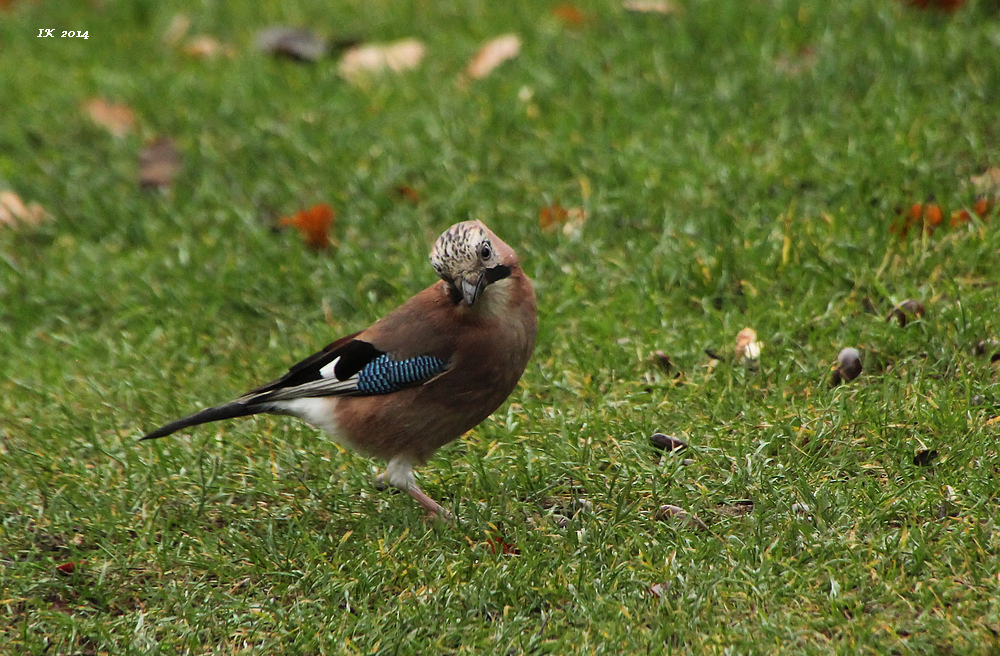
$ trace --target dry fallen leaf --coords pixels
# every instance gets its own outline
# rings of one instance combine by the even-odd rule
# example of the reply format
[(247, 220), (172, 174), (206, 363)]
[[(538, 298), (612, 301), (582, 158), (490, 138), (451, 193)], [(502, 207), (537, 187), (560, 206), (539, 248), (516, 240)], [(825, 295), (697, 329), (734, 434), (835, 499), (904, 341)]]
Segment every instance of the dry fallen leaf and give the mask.
[(300, 211), (290, 217), (284, 217), (279, 222), (279, 227), (292, 226), (298, 229), (309, 247), (315, 250), (322, 250), (328, 248), (331, 244), (329, 233), (335, 220), (336, 213), (328, 204), (318, 204), (309, 209)]
[(76, 570), (77, 566), (82, 566), (86, 564), (86, 560), (81, 560), (79, 561), (69, 561), (56, 566), (56, 570), (63, 574), (72, 574)]
[(405, 39), (385, 44), (371, 44), (349, 48), (343, 55), (338, 66), (340, 74), (346, 78), (353, 79), (366, 74), (378, 73), (388, 69), (395, 72), (405, 71), (417, 67), (423, 59), (426, 53), (426, 46), (417, 39)]
[(518, 56), (521, 46), (521, 40), (517, 35), (511, 33), (494, 38), (484, 44), (473, 57), (468, 64), (466, 74), (473, 79), (483, 78), (503, 63)]
[(561, 228), (564, 235), (572, 237), (578, 237), (586, 220), (586, 212), (581, 208), (563, 208), (559, 203), (544, 207), (539, 211), (539, 225), (545, 232), (555, 232)]
[(671, 0), (626, 0), (623, 4), (623, 8), (627, 11), (637, 13), (651, 13), (667, 15), (677, 13), (682, 9), (679, 5)]
[(224, 56), (224, 57), (231, 58), (235, 55), (235, 51), (229, 46), (223, 44), (213, 37), (208, 35), (199, 35), (191, 38), (183, 48), (184, 53), (192, 57), (199, 59), (213, 59)]
[(141, 152), (139, 156), (139, 183), (142, 188), (165, 188), (170, 186), (180, 169), (181, 165), (180, 156), (173, 141), (167, 137), (158, 137), (147, 145)]
[(263, 53), (279, 57), (284, 57), (303, 62), (316, 62), (328, 52), (328, 45), (325, 39), (304, 28), (277, 26), (272, 26), (258, 32), (256, 38), (256, 48)]
[(26, 205), (16, 193), (9, 191), (2, 191), (0, 195), (0, 225), (16, 229), (27, 226), (36, 226), (46, 219), (45, 210), (36, 202), (32, 202)]
[(543, 207), (539, 212), (539, 222), (540, 226), (544, 231), (551, 232), (566, 222), (568, 215), (568, 211), (559, 204), (555, 202), (553, 205)]
[(396, 186), (395, 189), (396, 194), (401, 198), (415, 205), (419, 204), (421, 200), (419, 192), (408, 184), (403, 183)]
[(507, 542), (502, 538), (490, 536), (486, 540), (486, 544), (494, 554), (511, 555), (520, 555), (520, 549), (513, 544)]
[(117, 137), (122, 137), (136, 127), (136, 119), (134, 114), (128, 105), (112, 103), (102, 98), (93, 98), (83, 103), (83, 109), (94, 123), (104, 128)]
[(743, 329), (737, 334), (736, 345), (734, 352), (737, 360), (745, 364), (752, 363), (759, 359), (761, 352), (761, 345), (757, 340), (757, 333), (751, 328), (748, 327)]
[(561, 3), (551, 10), (551, 15), (562, 22), (566, 25), (574, 27), (581, 27), (586, 21), (586, 16), (580, 9), (573, 4), (569, 3)]

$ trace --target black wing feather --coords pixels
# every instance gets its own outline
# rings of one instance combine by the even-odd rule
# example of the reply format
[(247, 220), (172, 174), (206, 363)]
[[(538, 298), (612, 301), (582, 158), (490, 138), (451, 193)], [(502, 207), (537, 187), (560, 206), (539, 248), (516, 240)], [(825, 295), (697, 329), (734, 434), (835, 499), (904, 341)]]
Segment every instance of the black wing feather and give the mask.
[(339, 357), (341, 359), (336, 366), (334, 372), (338, 380), (345, 380), (360, 371), (363, 367), (384, 353), (371, 344), (354, 338), (361, 333), (355, 333), (337, 340), (318, 352), (293, 365), (285, 375), (278, 379), (246, 393), (242, 398), (260, 397), (276, 390), (295, 387), (322, 379), (321, 369)]

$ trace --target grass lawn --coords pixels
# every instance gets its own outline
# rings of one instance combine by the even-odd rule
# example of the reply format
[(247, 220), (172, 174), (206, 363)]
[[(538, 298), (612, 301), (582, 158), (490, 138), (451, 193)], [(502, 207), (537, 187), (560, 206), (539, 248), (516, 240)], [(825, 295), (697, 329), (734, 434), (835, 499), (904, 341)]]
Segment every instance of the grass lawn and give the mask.
[[(1000, 218), (975, 214), (976, 177), (1000, 165), (1000, 8), (991, 0), (974, 0), (951, 16), (886, 0), (677, 0), (672, 14), (626, 12), (618, 2), (425, 2), (22, 1), (0, 11), (0, 188), (47, 212), (41, 224), (0, 227), (0, 654), (566, 654), (571, 653), (1000, 654), (1000, 364), (990, 363), (1000, 337)], [(145, 429), (246, 392), (342, 334), (360, 330), (436, 278), (426, 258), (438, 233), (466, 218), (481, 218), (518, 251), (539, 296), (539, 343), (533, 359), (509, 403), (421, 470), (421, 486), (456, 514), (456, 523), (431, 520), (406, 496), (374, 489), (378, 463), (344, 452), (302, 422), (268, 416), (208, 425), (153, 443), (136, 443)], [(330, 39), (421, 40), (427, 55), (413, 70), (345, 80), (333, 55), (308, 64), (267, 56), (254, 48), (257, 31), (274, 24), (305, 26)], [(274, 231), (274, 219), (322, 202), (337, 210), (331, 249), (312, 251), (294, 230)], [(171, 185), (139, 188), (138, 153), (157, 136), (173, 140), (182, 164)], [(509, 32), (520, 36), (521, 53), (480, 80), (463, 77), (467, 63), (486, 40)], [(127, 107), (135, 121), (117, 137), (82, 108), (95, 97)], [(937, 231), (900, 230), (912, 205), (933, 197), (944, 213)], [(860, 349), (865, 370), (857, 380), (831, 388), (831, 366), (847, 346)], [(754, 328), (762, 348), (756, 367), (733, 358), (737, 332)], [(543, 229), (539, 212), (558, 206), (586, 219), (574, 229)], [(649, 443), (655, 431), (680, 437), (690, 448), (664, 456)], [(926, 308), (903, 323), (885, 316), (907, 298)], [(201, 34), (222, 50), (214, 57), (189, 53)], [(659, 517), (663, 504), (679, 506), (701, 521)]]

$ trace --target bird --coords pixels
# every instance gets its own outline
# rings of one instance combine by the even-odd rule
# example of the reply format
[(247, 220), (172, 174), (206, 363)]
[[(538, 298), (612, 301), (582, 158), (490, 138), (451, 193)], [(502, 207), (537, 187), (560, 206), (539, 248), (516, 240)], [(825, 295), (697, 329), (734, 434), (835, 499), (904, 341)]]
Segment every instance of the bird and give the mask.
[(428, 514), (451, 517), (450, 513), (418, 487), (413, 469), (426, 463), (436, 451), (478, 425), (502, 405), (516, 387), (533, 353), (537, 332), (536, 298), (531, 280), (524, 272), (515, 251), (478, 219), (454, 223), (435, 242), (429, 260), (440, 278), (364, 330), (344, 336), (289, 368), (286, 374), (229, 402), (204, 409), (145, 433), (141, 440), (157, 439), (196, 425), (258, 414), (294, 416), (317, 428), (346, 449), (386, 461), (384, 480), (409, 494)]

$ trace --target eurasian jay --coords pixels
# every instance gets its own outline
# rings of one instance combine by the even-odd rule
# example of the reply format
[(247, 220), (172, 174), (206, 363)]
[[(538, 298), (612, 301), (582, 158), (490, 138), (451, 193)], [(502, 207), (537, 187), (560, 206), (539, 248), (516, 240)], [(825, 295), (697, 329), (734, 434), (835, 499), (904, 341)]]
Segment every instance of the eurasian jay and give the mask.
[(466, 221), (451, 226), (436, 242), (429, 258), (441, 280), (423, 290), (365, 330), (341, 338), (295, 365), (282, 378), (253, 390), (231, 402), (205, 409), (160, 427), (141, 439), (157, 439), (193, 425), (262, 413), (295, 416), (325, 431), (341, 446), (387, 461), (386, 478), (391, 486), (407, 491), (427, 512), (449, 514), (415, 484), (414, 466), (425, 464), (435, 451), (482, 422), (504, 402), (520, 379), (534, 347), (537, 326), (535, 293), (513, 250), (479, 221)]

